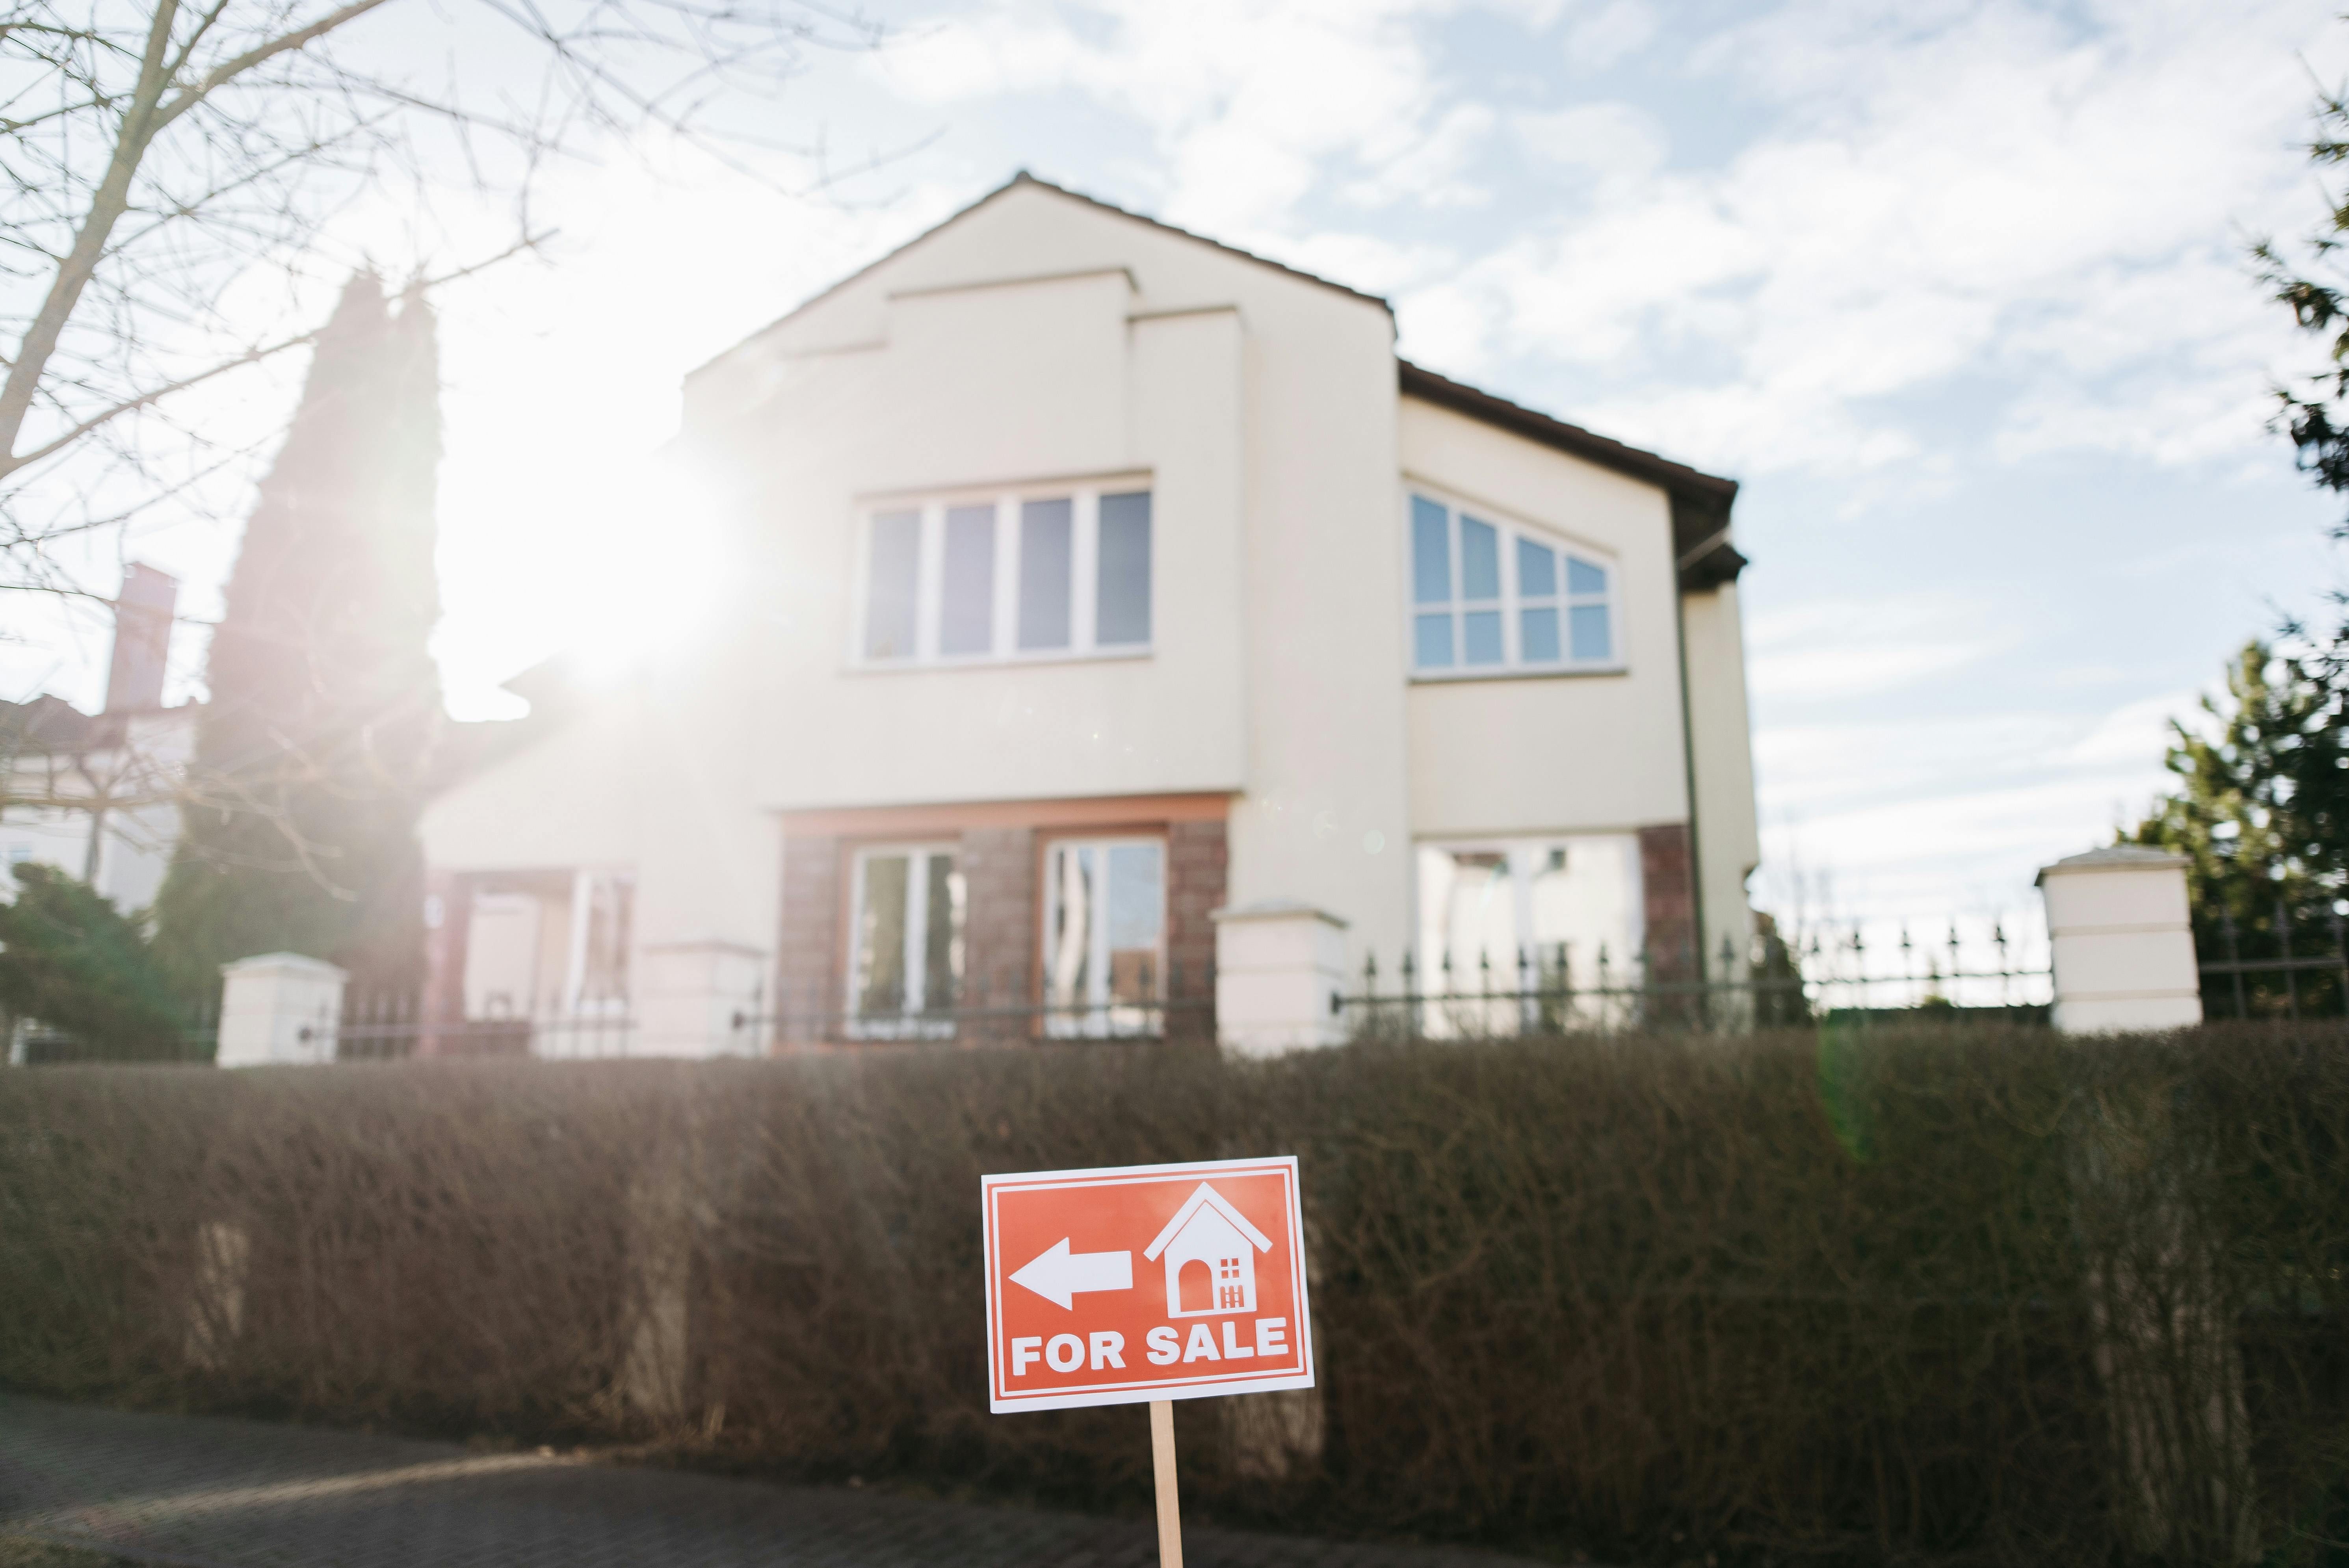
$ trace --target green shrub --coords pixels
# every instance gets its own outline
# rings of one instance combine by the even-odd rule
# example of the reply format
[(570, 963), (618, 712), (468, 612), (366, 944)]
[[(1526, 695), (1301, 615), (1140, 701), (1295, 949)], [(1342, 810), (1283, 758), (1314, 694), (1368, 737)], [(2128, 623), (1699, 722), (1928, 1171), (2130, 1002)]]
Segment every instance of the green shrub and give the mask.
[(150, 957), (140, 921), (123, 913), (88, 885), (48, 866), (28, 861), (13, 869), (18, 897), (0, 908), (0, 1013), (31, 1018), (72, 1037), (81, 1054), (98, 1058), (169, 1060), (181, 1054), (181, 1022), (171, 995)]

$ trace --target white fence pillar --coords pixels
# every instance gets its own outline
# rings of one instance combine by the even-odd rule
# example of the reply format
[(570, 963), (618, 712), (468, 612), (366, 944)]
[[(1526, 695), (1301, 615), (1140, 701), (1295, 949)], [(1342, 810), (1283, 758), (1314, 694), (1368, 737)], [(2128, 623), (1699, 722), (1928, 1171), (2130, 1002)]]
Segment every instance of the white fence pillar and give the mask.
[(2121, 844), (2069, 857), (2042, 869), (2037, 881), (2044, 900), (2051, 940), (2054, 999), (2053, 1021), (2058, 1031), (2075, 1034), (2183, 1027), (2201, 1022), (2198, 962), (2190, 928), (2185, 859), (2165, 851)]
[(1346, 923), (1333, 914), (1297, 901), (1275, 900), (1213, 912), (1216, 928), (1216, 1004), (1218, 1030), (1223, 1045), (1246, 1055), (1269, 1055), (1341, 1043), (1347, 1037), (1340, 1000), (1343, 995)]
[(221, 966), (224, 984), (215, 1061), (218, 1066), (310, 1065), (334, 1061), (347, 972), (324, 961), (292, 953), (274, 953), (236, 961)]
[(637, 988), (636, 1047), (630, 1054), (692, 1057), (754, 1054), (765, 1036), (761, 1026), (734, 1027), (736, 1015), (758, 1015), (764, 976), (770, 972), (769, 954), (756, 948), (719, 939), (649, 945), (642, 951), (642, 977)]

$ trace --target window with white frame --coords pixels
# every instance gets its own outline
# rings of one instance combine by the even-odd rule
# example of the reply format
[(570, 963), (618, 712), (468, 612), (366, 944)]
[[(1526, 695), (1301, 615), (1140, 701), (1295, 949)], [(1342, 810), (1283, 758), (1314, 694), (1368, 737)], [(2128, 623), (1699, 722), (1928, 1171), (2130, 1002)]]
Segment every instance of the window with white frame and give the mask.
[(1048, 1033), (1063, 1035), (1154, 1033), (1160, 1026), (1158, 1009), (1164, 998), (1166, 913), (1164, 844), (1157, 839), (1061, 841), (1047, 846), (1043, 959)]
[(864, 849), (855, 854), (848, 1001), (854, 1031), (866, 1035), (935, 1034), (951, 1031), (949, 1014), (958, 1003), (965, 965), (966, 884), (951, 847), (915, 846)]
[(1143, 653), (1149, 650), (1153, 635), (1152, 493), (1140, 486), (1108, 487), (875, 507), (866, 517), (862, 560), (862, 614), (855, 653), (857, 662), (874, 666)]
[(1613, 599), (1614, 570), (1592, 552), (1576, 550), (1553, 537), (1492, 521), (1423, 494), (1410, 497), (1411, 608), (1410, 641), (1413, 675), (1427, 677), (1619, 667), (1621, 659)]

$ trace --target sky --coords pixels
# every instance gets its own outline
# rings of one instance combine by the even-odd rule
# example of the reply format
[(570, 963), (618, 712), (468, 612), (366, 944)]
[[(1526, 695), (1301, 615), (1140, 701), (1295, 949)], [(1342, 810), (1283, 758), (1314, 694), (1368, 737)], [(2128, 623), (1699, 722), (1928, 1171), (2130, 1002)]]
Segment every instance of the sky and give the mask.
[[(652, 458), (675, 428), (683, 372), (1021, 170), (1392, 299), (1404, 356), (1521, 402), (1743, 482), (1737, 514), (1764, 864), (1754, 891), (1764, 907), (1888, 920), (2031, 915), (2038, 866), (2106, 841), (2160, 789), (2168, 721), (2191, 713), (2234, 650), (2288, 614), (2319, 614), (2345, 573), (2327, 534), (2344, 503), (2311, 489), (2268, 424), (2274, 382), (2311, 367), (2311, 348), (2251, 276), (2251, 240), (2305, 232), (2326, 204), (2303, 153), (2315, 84), (2349, 69), (2349, 35), (2322, 2), (1812, 0), (1782, 5), (1606, 0), (984, 0), (933, 5), (868, 5), (894, 34), (878, 51), (825, 54), (778, 100), (733, 108), (745, 124), (878, 169), (807, 195), (808, 158), (769, 159), (754, 179), (693, 149), (649, 139), (548, 175), (533, 200), (550, 244), (442, 291), (441, 664), (452, 713), (480, 718), (520, 709), (497, 682), (562, 646), (654, 639), (690, 620), (702, 570), (690, 512)], [(191, 612), (215, 605), (233, 532), (162, 520), (127, 552), (189, 576)], [(103, 675), (86, 650), (0, 658), (0, 676), (93, 703)], [(382, 203), (348, 220), (392, 254), (413, 228)], [(455, 253), (492, 224), (452, 196), (440, 242)], [(354, 37), (395, 56), (415, 34)]]

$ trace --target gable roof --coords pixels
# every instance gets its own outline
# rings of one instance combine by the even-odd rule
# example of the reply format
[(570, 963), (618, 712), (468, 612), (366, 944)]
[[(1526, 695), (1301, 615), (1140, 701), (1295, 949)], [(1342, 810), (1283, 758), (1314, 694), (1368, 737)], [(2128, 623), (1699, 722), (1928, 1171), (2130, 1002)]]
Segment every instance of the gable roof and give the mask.
[[(1398, 358), (1400, 391), (1662, 488), (1671, 496), (1675, 550), (1682, 589), (1706, 588), (1735, 579), (1748, 561), (1729, 542), (1728, 512), (1739, 490), (1738, 481), (1708, 473), (1572, 425)], [(688, 379), (1014, 190), (1029, 185), (1127, 221), (1175, 235), (1297, 279), (1380, 307), (1393, 320), (1393, 305), (1386, 299), (1041, 179), (1023, 169), (1004, 183), (829, 286), (688, 373)]]
[(793, 318), (976, 211), (1024, 185), (1033, 187), (1126, 220), (1168, 232), (1298, 279), (1381, 307), (1392, 319), (1394, 310), (1390, 301), (1271, 259), (1041, 179), (1023, 169), (1006, 181), (875, 259), (836, 281), (686, 374), (688, 377)]
[(1232, 1223), (1260, 1252), (1269, 1252), (1272, 1243), (1252, 1222), (1208, 1183), (1202, 1182), (1144, 1252), (1145, 1259), (1154, 1261), (1204, 1205)]

